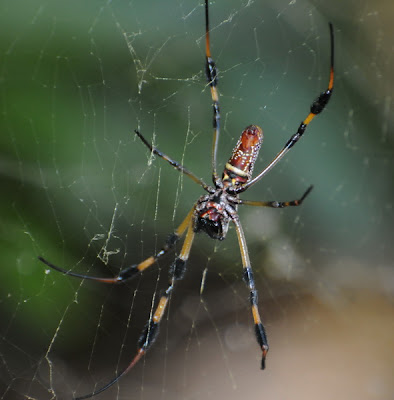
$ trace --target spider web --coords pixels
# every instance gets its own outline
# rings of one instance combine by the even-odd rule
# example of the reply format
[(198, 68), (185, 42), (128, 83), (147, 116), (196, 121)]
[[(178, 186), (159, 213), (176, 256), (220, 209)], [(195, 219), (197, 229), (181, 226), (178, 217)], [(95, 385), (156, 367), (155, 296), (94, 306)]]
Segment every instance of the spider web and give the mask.
[[(394, 351), (392, 336), (393, 256), (393, 45), (393, 7), (389, 1), (275, 1), (213, 1), (210, 6), (212, 54), (218, 66), (222, 127), (218, 156), (221, 168), (244, 127), (252, 123), (262, 125), (266, 138), (254, 172), (259, 171), (279, 151), (306, 115), (311, 101), (327, 86), (329, 61), (328, 20), (335, 24), (336, 74), (334, 95), (327, 109), (313, 121), (302, 140), (272, 172), (242, 197), (257, 200), (294, 200), (313, 182), (315, 188), (301, 207), (281, 210), (246, 207), (240, 210), (259, 294), (259, 303), (271, 343), (266, 372), (259, 371), (260, 353), (256, 344), (237, 243), (233, 228), (224, 242), (216, 243), (203, 235), (196, 236), (185, 279), (178, 284), (155, 345), (133, 371), (96, 399), (185, 399), (236, 398), (309, 399), (389, 399), (394, 392), (391, 375)], [(125, 367), (135, 353), (137, 340), (161, 291), (165, 288), (172, 254), (127, 285), (114, 286), (75, 279), (46, 269), (36, 258), (41, 255), (67, 270), (106, 277), (157, 252), (168, 234), (176, 228), (201, 193), (199, 187), (158, 158), (153, 158), (132, 132), (136, 128), (162, 150), (208, 182), (210, 174), (212, 104), (204, 75), (204, 17), (202, 1), (55, 1), (35, 0), (1, 4), (0, 73), (1, 284), (0, 301), (0, 399), (69, 399), (101, 387)]]

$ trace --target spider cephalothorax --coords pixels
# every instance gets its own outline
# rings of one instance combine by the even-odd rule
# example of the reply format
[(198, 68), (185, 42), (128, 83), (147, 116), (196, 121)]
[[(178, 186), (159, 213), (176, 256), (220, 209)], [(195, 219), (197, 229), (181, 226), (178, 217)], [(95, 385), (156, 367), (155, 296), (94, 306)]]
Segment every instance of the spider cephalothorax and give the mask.
[(255, 125), (248, 126), (243, 132), (235, 147), (229, 160), (226, 164), (221, 178), (217, 175), (216, 160), (220, 128), (219, 94), (217, 90), (217, 70), (210, 53), (208, 0), (205, 0), (205, 39), (206, 65), (205, 69), (213, 105), (213, 125), (214, 131), (212, 151), (212, 178), (214, 186), (210, 186), (183, 166), (153, 146), (136, 130), (137, 135), (152, 153), (162, 158), (203, 188), (207, 193), (199, 198), (177, 229), (168, 238), (162, 249), (156, 254), (149, 257), (141, 262), (122, 269), (117, 276), (108, 278), (97, 277), (80, 274), (60, 268), (41, 257), (38, 258), (48, 266), (67, 275), (113, 284), (126, 281), (138, 275), (151, 266), (171, 249), (178, 240), (185, 234), (185, 238), (181, 250), (169, 270), (169, 285), (158, 301), (155, 308), (151, 309), (150, 316), (140, 338), (137, 351), (130, 363), (107, 384), (91, 393), (74, 400), (81, 400), (94, 396), (104, 391), (114, 384), (136, 364), (151, 346), (158, 334), (160, 324), (176, 282), (183, 279), (186, 269), (186, 265), (196, 232), (203, 231), (213, 239), (222, 240), (226, 237), (230, 222), (234, 223), (239, 245), (243, 269), (243, 279), (248, 289), (256, 339), (262, 352), (261, 369), (265, 369), (265, 360), (268, 350), (268, 342), (257, 304), (257, 293), (245, 237), (237, 211), (238, 205), (279, 208), (291, 206), (299, 206), (311, 190), (312, 186), (308, 188), (300, 199), (282, 202), (274, 201), (252, 201), (240, 199), (239, 195), (260, 180), (301, 138), (312, 119), (324, 109), (331, 97), (334, 80), (334, 43), (333, 28), (330, 23), (331, 51), (331, 61), (328, 88), (317, 97), (310, 108), (310, 112), (274, 159), (253, 179), (252, 172), (264, 137), (261, 128)]
[(229, 195), (225, 189), (216, 189), (214, 193), (201, 196), (198, 200), (195, 207), (193, 228), (195, 232), (203, 231), (209, 235), (213, 239), (223, 240), (226, 236), (228, 229), (231, 216), (237, 212), (237, 203), (233, 201), (239, 196)]

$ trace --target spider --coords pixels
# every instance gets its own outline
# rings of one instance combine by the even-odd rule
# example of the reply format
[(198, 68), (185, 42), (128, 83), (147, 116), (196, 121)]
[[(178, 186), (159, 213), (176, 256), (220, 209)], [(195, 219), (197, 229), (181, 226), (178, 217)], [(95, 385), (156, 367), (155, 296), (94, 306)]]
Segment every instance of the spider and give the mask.
[(255, 184), (274, 167), (299, 140), (314, 117), (323, 111), (332, 94), (334, 79), (334, 40), (333, 25), (329, 23), (331, 54), (329, 81), (327, 89), (320, 94), (312, 104), (308, 114), (281, 150), (274, 158), (256, 177), (252, 178), (253, 168), (263, 140), (263, 131), (258, 125), (250, 125), (243, 131), (220, 178), (216, 170), (218, 144), (220, 128), (220, 115), (217, 70), (210, 51), (210, 38), (208, 0), (205, 0), (205, 71), (212, 98), (213, 114), (212, 177), (213, 186), (209, 186), (186, 168), (150, 144), (139, 131), (135, 130), (136, 135), (151, 152), (164, 160), (203, 188), (207, 193), (199, 198), (175, 232), (170, 234), (161, 250), (155, 255), (151, 256), (139, 263), (121, 270), (117, 276), (108, 278), (83, 275), (58, 267), (42, 257), (38, 259), (51, 268), (70, 276), (112, 284), (122, 283), (138, 275), (151, 266), (171, 249), (178, 240), (186, 233), (180, 254), (176, 257), (169, 271), (169, 283), (167, 289), (160, 298), (145, 327), (138, 342), (138, 349), (128, 366), (107, 384), (91, 393), (75, 398), (75, 400), (87, 399), (105, 391), (131, 370), (150, 348), (157, 337), (161, 321), (176, 283), (183, 278), (195, 234), (201, 231), (206, 233), (213, 239), (224, 240), (227, 234), (230, 222), (234, 223), (241, 255), (243, 270), (243, 279), (250, 292), (250, 302), (257, 342), (262, 352), (261, 369), (265, 369), (265, 360), (269, 348), (266, 333), (258, 308), (258, 295), (254, 280), (245, 237), (237, 211), (239, 205), (279, 208), (301, 205), (312, 189), (311, 185), (298, 200), (280, 202), (276, 201), (253, 201), (240, 199), (239, 195)]

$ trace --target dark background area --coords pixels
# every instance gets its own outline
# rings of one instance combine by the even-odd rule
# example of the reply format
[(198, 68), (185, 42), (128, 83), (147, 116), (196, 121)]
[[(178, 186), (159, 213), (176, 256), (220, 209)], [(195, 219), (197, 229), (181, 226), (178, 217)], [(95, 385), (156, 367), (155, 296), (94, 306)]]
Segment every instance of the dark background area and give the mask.
[[(393, 396), (393, 229), (393, 8), (390, 1), (231, 1), (210, 3), (212, 54), (218, 66), (222, 124), (219, 159), (221, 169), (244, 127), (252, 123), (262, 126), (266, 138), (254, 171), (259, 172), (277, 153), (307, 114), (310, 103), (327, 86), (329, 67), (329, 20), (335, 26), (336, 74), (334, 94), (328, 108), (312, 122), (304, 137), (274, 170), (242, 197), (255, 200), (294, 200), (312, 183), (316, 186), (302, 207), (282, 210), (246, 208), (240, 210), (259, 293), (259, 303), (271, 343), (266, 372), (259, 371), (260, 352), (256, 344), (236, 237), (232, 228), (226, 241), (218, 244), (201, 234), (195, 240), (185, 279), (178, 285), (156, 344), (134, 370), (99, 399), (153, 398), (168, 399), (252, 398), (293, 399), (387, 399)], [(90, 392), (106, 383), (130, 361), (154, 301), (166, 285), (170, 255), (128, 285), (114, 286), (78, 280), (47, 270), (36, 258), (40, 255), (63, 267), (91, 275), (108, 276), (158, 251), (168, 234), (178, 226), (202, 190), (158, 158), (153, 158), (132, 132), (136, 127), (162, 150), (207, 181), (210, 177), (211, 127), (211, 101), (204, 74), (204, 18), (202, 1), (133, 1), (21, 1), (0, 5), (0, 264), (0, 399), (67, 399)]]

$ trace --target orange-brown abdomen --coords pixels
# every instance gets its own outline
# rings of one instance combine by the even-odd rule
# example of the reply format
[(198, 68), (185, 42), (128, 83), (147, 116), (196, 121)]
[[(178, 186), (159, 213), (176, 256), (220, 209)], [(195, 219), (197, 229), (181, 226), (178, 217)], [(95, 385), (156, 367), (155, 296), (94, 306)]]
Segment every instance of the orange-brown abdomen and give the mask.
[(223, 182), (231, 182), (232, 185), (238, 185), (246, 183), (251, 177), (255, 162), (263, 140), (263, 133), (261, 127), (254, 125), (249, 125), (243, 132), (234, 149), (231, 157), (225, 167), (222, 178)]

